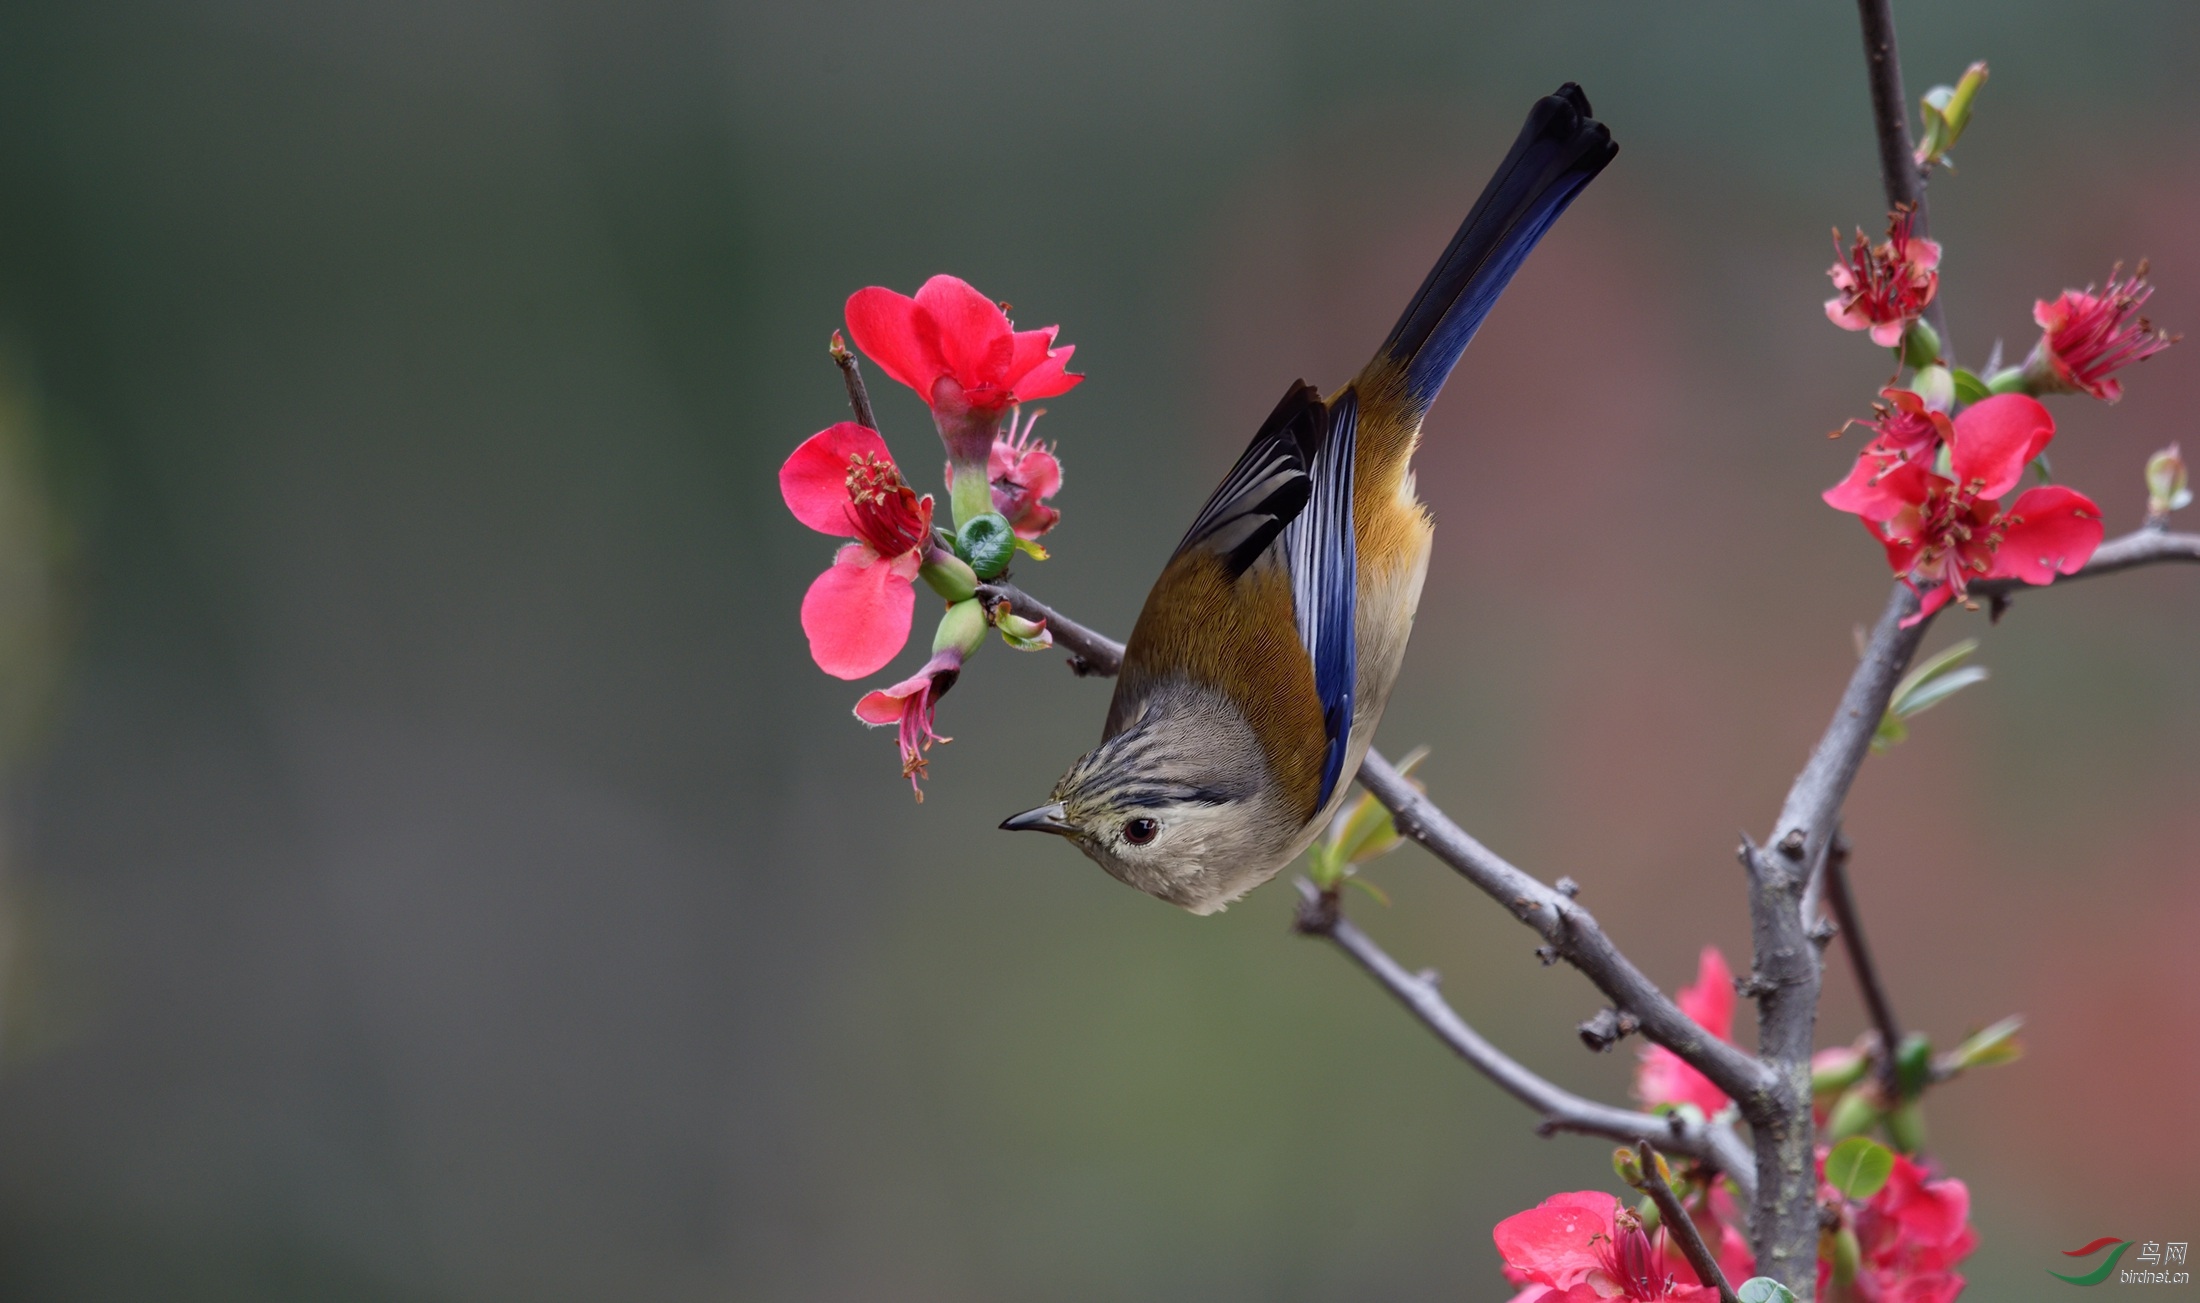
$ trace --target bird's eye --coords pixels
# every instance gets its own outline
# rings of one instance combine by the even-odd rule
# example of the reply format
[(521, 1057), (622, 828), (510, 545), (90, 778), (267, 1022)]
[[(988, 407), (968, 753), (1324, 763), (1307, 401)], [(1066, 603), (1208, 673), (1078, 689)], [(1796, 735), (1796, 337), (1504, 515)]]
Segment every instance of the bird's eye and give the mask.
[(1150, 817), (1139, 817), (1130, 820), (1124, 824), (1122, 832), (1125, 841), (1133, 845), (1144, 845), (1150, 843), (1159, 832), (1159, 823)]

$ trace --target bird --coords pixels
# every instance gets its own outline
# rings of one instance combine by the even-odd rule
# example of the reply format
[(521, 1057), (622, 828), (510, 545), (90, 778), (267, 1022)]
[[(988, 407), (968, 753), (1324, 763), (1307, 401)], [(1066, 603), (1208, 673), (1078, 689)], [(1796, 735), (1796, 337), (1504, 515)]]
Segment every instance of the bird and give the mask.
[(1311, 843), (1340, 807), (1369, 747), (1403, 660), (1429, 561), (1433, 522), (1417, 496), (1411, 463), (1425, 415), (1492, 306), (1557, 218), (1618, 151), (1578, 85), (1570, 82), (1534, 103), (1514, 144), (1374, 356), (1350, 383), (1328, 397), (1302, 379), (1291, 385), (1189, 527), (1149, 593), (1126, 646), (1100, 744), (1072, 764), (1043, 804), (1005, 819), (1001, 828), (1064, 836), (1117, 880), (1198, 915), (1213, 914), (1277, 874)]

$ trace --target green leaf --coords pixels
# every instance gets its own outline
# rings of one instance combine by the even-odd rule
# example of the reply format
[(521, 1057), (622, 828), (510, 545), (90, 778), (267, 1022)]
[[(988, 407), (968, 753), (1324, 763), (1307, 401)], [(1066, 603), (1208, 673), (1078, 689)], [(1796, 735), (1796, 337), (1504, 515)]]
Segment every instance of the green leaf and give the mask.
[(1867, 1137), (1853, 1136), (1833, 1146), (1825, 1161), (1825, 1178), (1828, 1185), (1851, 1199), (1867, 1200), (1883, 1188), (1893, 1172), (1894, 1154), (1890, 1149)]
[(1956, 367), (1953, 372), (1956, 398), (1965, 405), (1976, 403), (1992, 395), (1985, 381), (1969, 370)]
[(1971, 666), (1958, 669), (1922, 684), (1906, 696), (1896, 713), (1903, 719), (1923, 712), (1965, 688), (1987, 680), (1991, 674), (1985, 667)]
[(1796, 1303), (1796, 1297), (1788, 1288), (1769, 1277), (1757, 1276), (1743, 1282), (1734, 1290), (1741, 1303)]
[(2023, 1023), (2021, 1016), (2011, 1016), (1973, 1034), (1957, 1047), (1952, 1056), (1957, 1066), (1964, 1069), (1996, 1065), (2013, 1061), (2022, 1055), (2022, 1044), (2015, 1038)]
[(1378, 903), (1386, 908), (1390, 907), (1392, 902), (1387, 893), (1365, 879), (1355, 875), (1346, 878), (1345, 882), (1362, 890)]

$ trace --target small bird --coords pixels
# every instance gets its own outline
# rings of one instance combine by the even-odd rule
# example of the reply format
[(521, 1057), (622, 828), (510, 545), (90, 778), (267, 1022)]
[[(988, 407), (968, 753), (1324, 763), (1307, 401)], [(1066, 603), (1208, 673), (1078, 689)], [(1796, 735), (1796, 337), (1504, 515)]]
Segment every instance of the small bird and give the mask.
[(1614, 157), (1617, 147), (1578, 86), (1569, 83), (1535, 103), (1517, 140), (1372, 361), (1344, 388), (1326, 399), (1304, 380), (1293, 384), (1196, 517), (1153, 587), (1129, 639), (1100, 745), (1075, 762), (1040, 807), (1009, 817), (1001, 827), (1064, 835), (1120, 881), (1197, 914), (1213, 913), (1274, 876), (1312, 841), (1341, 804), (1370, 744), (1401, 664), (1426, 573), (1433, 528), (1409, 468), (1425, 414), (1500, 293), (1561, 212)]

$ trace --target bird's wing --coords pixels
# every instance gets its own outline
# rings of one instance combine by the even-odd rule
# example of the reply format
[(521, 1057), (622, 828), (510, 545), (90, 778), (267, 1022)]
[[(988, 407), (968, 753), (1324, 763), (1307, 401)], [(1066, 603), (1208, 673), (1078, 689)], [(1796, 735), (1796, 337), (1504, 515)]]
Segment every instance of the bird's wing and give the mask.
[(1327, 414), (1317, 390), (1301, 381), (1289, 390), (1190, 526), (1175, 555), (1203, 549), (1218, 555), (1233, 581), (1251, 567), (1306, 505), (1313, 489), (1310, 471), (1326, 432)]
[(1196, 518), (1177, 551), (1206, 550), (1219, 557), (1233, 580), (1245, 573), (1279, 538), (1291, 582), (1297, 630), (1312, 664), (1327, 744), (1317, 809), (1326, 804), (1341, 774), (1352, 723), (1356, 673), (1356, 550), (1353, 523), (1353, 481), (1357, 427), (1357, 398), (1349, 389), (1333, 404), (1325, 404), (1312, 385), (1294, 383)]
[(1310, 490), (1305, 506), (1283, 531), (1299, 632), (1313, 663), (1315, 684), (1322, 706), (1327, 746), (1316, 809), (1325, 807), (1340, 777), (1352, 728), (1357, 675), (1355, 622), (1358, 579), (1353, 509), (1358, 407), (1355, 391), (1348, 389), (1326, 408), (1327, 429), (1308, 470)]

